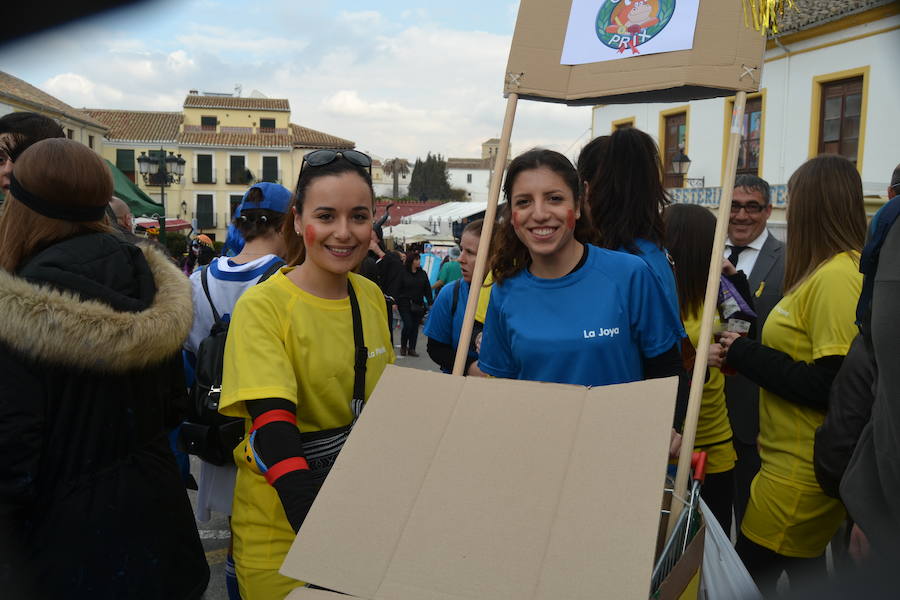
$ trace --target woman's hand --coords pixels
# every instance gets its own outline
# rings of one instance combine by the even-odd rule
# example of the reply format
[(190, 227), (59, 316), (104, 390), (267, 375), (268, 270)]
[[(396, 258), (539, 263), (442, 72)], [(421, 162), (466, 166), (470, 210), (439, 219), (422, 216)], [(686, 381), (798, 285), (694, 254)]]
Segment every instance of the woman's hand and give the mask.
[(670, 440), (669, 457), (673, 459), (679, 457), (682, 440), (682, 435), (677, 432), (673, 427), (671, 433)]
[(723, 259), (722, 268), (722, 273), (727, 276), (732, 276), (736, 274), (737, 270), (735, 266), (727, 259)]
[(709, 367), (721, 368), (724, 363), (724, 349), (720, 343), (710, 344), (707, 362)]
[(870, 556), (870, 545), (867, 537), (858, 524), (854, 524), (851, 530), (848, 548), (848, 552), (853, 559), (858, 565), (864, 562)]
[(741, 337), (739, 333), (725, 331), (719, 334), (718, 345), (721, 346), (721, 358), (723, 362), (727, 362), (727, 354), (735, 340)]

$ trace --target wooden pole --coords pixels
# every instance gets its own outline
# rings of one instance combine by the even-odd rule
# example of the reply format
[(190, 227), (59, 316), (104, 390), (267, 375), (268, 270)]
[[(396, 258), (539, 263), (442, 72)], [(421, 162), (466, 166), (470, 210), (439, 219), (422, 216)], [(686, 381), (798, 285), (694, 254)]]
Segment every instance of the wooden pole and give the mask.
[(736, 173), (738, 151), (741, 138), (746, 99), (746, 92), (741, 91), (736, 94), (733, 111), (727, 155), (726, 168), (723, 179), (715, 233), (701, 320), (701, 324), (691, 384), (690, 393), (674, 487), (673, 498), (668, 526), (670, 535), (684, 505), (678, 498), (685, 498), (688, 490), (688, 481), (692, 454), (695, 442), (697, 425), (701, 404), (714, 316), (717, 309), (717, 300), (734, 184)]
[(499, 148), (495, 161), (485, 216), (477, 252), (477, 257), (467, 300), (465, 313), (452, 372), (453, 375), (463, 375), (474, 323), (480, 290), (484, 279), (490, 248), (491, 237), (499, 200), (500, 190), (506, 164), (518, 97), (517, 93), (509, 93), (501, 134)]

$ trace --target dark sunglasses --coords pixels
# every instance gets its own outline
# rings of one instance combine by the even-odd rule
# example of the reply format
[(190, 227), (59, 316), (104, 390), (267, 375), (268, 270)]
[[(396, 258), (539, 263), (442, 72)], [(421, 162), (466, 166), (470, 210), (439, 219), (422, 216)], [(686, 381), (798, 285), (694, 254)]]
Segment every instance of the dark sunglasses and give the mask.
[(744, 204), (733, 202), (730, 208), (730, 212), (733, 214), (738, 214), (742, 208), (747, 214), (758, 214), (762, 212), (766, 207), (766, 205), (761, 205), (755, 202), (751, 202)]
[(303, 158), (301, 166), (301, 172), (304, 164), (307, 164), (312, 167), (317, 167), (326, 165), (336, 160), (341, 157), (353, 164), (360, 167), (367, 168), (371, 177), (372, 159), (367, 155), (361, 152), (354, 150), (342, 150), (320, 149), (307, 153)]

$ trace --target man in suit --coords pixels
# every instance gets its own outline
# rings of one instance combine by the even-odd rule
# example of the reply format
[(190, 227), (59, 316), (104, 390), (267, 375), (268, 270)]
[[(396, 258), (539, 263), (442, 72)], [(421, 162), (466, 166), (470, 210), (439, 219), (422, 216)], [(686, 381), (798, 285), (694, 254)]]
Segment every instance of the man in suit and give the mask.
[[(747, 274), (758, 320), (756, 334), (760, 339), (764, 323), (769, 313), (782, 297), (784, 272), (784, 243), (775, 238), (766, 227), (772, 209), (769, 183), (754, 175), (741, 175), (735, 180), (725, 256), (740, 270)], [(748, 500), (750, 484), (761, 465), (756, 441), (759, 431), (758, 386), (741, 375), (726, 377), (725, 388), (727, 405), (734, 435), (734, 445), (738, 458), (734, 474), (735, 489), (734, 500), (735, 524), (739, 531)]]

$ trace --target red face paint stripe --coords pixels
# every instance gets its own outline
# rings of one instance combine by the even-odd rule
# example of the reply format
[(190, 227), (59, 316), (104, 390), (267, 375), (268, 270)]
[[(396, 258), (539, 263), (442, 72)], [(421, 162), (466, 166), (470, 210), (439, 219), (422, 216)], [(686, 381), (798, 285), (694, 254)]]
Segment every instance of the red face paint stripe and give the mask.
[(283, 460), (277, 463), (267, 470), (264, 476), (269, 484), (272, 485), (281, 477), (291, 472), (301, 470), (309, 470), (308, 464), (305, 458), (299, 457), (291, 457)]
[(315, 242), (315, 230), (314, 226), (310, 224), (306, 226), (304, 233), (304, 242), (307, 244), (311, 244)]
[(566, 223), (569, 230), (574, 230), (575, 226), (576, 220), (575, 214), (573, 209), (569, 209), (567, 215), (567, 219)]
[(512, 212), (511, 215), (511, 222), (514, 229), (518, 229), (519, 226), (518, 221), (518, 213), (516, 212)]

